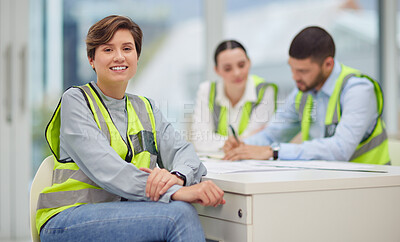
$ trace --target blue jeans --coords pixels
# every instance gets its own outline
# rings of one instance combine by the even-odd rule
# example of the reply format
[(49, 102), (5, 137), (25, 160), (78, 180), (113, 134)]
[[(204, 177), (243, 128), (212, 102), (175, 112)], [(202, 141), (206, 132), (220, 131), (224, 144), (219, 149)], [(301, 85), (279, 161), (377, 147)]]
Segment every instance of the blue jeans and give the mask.
[(126, 241), (205, 241), (203, 230), (196, 211), (192, 205), (188, 203), (179, 201), (172, 201), (171, 203), (151, 202), (115, 202), (92, 204), (88, 204), (70, 208), (63, 211), (49, 220), (42, 229), (40, 235), (41, 242), (52, 241), (105, 241), (109, 242)]

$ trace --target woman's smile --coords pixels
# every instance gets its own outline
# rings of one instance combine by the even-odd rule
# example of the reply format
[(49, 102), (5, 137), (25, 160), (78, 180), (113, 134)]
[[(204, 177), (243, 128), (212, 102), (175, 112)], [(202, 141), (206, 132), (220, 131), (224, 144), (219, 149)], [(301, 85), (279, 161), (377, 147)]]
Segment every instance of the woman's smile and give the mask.
[(123, 72), (124, 71), (129, 67), (125, 66), (114, 66), (109, 68), (112, 69), (110, 70), (117, 72)]

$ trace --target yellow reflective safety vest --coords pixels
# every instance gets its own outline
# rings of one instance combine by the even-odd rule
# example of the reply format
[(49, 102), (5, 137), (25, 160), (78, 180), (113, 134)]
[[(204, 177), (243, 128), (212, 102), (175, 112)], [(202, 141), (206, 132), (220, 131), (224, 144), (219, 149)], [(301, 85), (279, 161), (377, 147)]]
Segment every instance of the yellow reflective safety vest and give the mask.
[[(252, 112), (258, 105), (263, 99), (266, 88), (269, 86), (273, 87), (274, 91), (274, 95), (275, 109), (276, 111), (276, 104), (278, 87), (274, 84), (265, 82), (264, 79), (255, 75), (252, 75), (253, 83), (257, 94), (257, 98), (256, 102), (252, 102), (248, 101), (244, 104), (242, 111), (238, 132), (240, 136), (246, 129), (248, 125)], [(228, 136), (228, 128), (229, 124), (228, 117), (228, 107), (217, 104), (215, 100), (217, 93), (216, 86), (216, 82), (211, 82), (209, 94), (209, 104), (208, 102), (210, 113), (211, 111), (214, 127), (214, 132), (220, 135), (224, 136)]]
[[(125, 96), (126, 102), (126, 107), (128, 119), (127, 138), (128, 144), (124, 141), (113, 122), (108, 110), (96, 89), (90, 83), (83, 86), (73, 88), (79, 88), (87, 103), (99, 128), (108, 139), (111, 146), (118, 154), (125, 161), (133, 164), (137, 167), (147, 167), (154, 168), (159, 159), (156, 137), (155, 120), (150, 102), (145, 97), (132, 95)], [(54, 215), (68, 208), (89, 203), (96, 203), (116, 201), (120, 201), (124, 199), (103, 189), (92, 181), (80, 169), (71, 158), (62, 160), (60, 158), (60, 115), (61, 99), (46, 129), (45, 136), (54, 157), (53, 181), (51, 187), (47, 187), (40, 193), (37, 207), (36, 222), (38, 232), (43, 224)]]
[[(337, 78), (334, 90), (329, 100), (325, 118), (325, 133), (324, 137), (330, 137), (334, 135), (338, 124), (340, 122), (341, 114), (340, 95), (348, 80), (352, 76), (365, 78), (373, 83), (376, 96), (378, 115), (374, 130), (369, 135), (365, 136), (357, 147), (350, 160), (351, 162), (386, 165), (384, 164), (390, 164), (388, 148), (388, 139), (384, 121), (382, 120), (383, 104), (383, 94), (379, 83), (368, 76), (355, 69), (342, 65), (341, 66), (342, 70), (338, 78)], [(299, 91), (296, 97), (295, 103), (297, 112), (299, 112), (301, 123), (302, 140), (304, 141), (309, 140), (309, 131), (312, 120), (311, 115), (313, 103), (312, 95), (308, 94), (306, 96), (303, 92)]]

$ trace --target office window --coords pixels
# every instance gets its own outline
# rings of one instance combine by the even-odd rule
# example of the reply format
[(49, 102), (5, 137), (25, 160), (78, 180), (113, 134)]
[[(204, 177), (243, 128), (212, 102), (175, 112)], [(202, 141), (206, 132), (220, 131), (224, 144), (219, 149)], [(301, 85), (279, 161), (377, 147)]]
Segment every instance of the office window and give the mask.
[(277, 83), (280, 88), (280, 96), (284, 98), (295, 85), (291, 78), (291, 73), (287, 62), (289, 45), (294, 36), (303, 28), (312, 25), (321, 26), (331, 33), (337, 46), (337, 59), (346, 64), (367, 71), (371, 75), (377, 78), (377, 30), (378, 22), (376, 6), (376, 1), (372, 0), (364, 1), (323, 1), (309, 0), (297, 1), (287, 0), (255, 1), (247, 2), (236, 0), (227, 0), (227, 12), (225, 22), (225, 37), (237, 39), (244, 44), (252, 61), (252, 72), (263, 77), (268, 81)]

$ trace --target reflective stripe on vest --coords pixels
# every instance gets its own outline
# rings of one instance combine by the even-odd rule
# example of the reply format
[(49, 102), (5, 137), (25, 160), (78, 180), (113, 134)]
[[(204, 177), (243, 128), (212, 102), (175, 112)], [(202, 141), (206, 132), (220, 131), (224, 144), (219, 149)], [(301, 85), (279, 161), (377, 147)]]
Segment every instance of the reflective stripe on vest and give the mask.
[[(114, 124), (108, 110), (100, 96), (94, 87), (90, 83), (84, 86), (77, 87), (82, 93), (97, 125), (102, 132), (109, 141), (111, 146), (118, 154), (123, 159), (133, 164), (137, 167), (147, 167), (154, 168), (156, 164), (158, 156), (158, 150), (156, 140), (155, 120), (150, 102), (145, 97), (130, 95), (125, 97), (128, 120), (127, 137), (128, 145), (122, 138)], [(39, 196), (37, 208), (37, 228), (40, 232), (40, 227), (50, 218), (56, 214), (70, 207), (88, 203), (94, 203), (116, 201), (120, 201), (121, 197), (110, 193), (104, 190), (87, 177), (71, 159), (60, 160), (60, 115), (61, 99), (46, 129), (46, 139), (53, 153), (55, 160), (53, 175), (53, 185), (44, 189)]]
[[(375, 81), (368, 76), (361, 74), (358, 70), (342, 65), (341, 64), (342, 70), (336, 82), (335, 88), (329, 100), (325, 118), (325, 132), (324, 137), (330, 137), (335, 134), (336, 128), (340, 121), (341, 115), (340, 96), (346, 84), (351, 77), (358, 77), (367, 78), (374, 86), (377, 102), (378, 117), (374, 128), (372, 132), (364, 137), (349, 160), (353, 162), (375, 164), (379, 164), (383, 165), (390, 164), (390, 160), (388, 152), (388, 140), (384, 122), (381, 118), (383, 110), (383, 97), (382, 90), (378, 82)], [(309, 140), (309, 131), (312, 120), (311, 115), (312, 106), (313, 104), (312, 95), (299, 91), (296, 97), (296, 109), (299, 114), (301, 122), (301, 129), (303, 141)]]
[[(276, 104), (277, 93), (278, 87), (274, 84), (270, 83), (266, 83), (262, 78), (255, 75), (252, 75), (253, 82), (256, 90), (257, 98), (257, 102), (246, 101), (242, 109), (241, 119), (240, 120), (238, 132), (240, 136), (247, 128), (252, 112), (263, 99), (266, 88), (270, 85), (274, 90), (274, 104)], [(212, 114), (212, 118), (214, 126), (214, 132), (220, 135), (224, 136), (228, 136), (228, 124), (229, 126), (228, 117), (228, 107), (217, 104), (215, 100), (217, 93), (216, 86), (216, 82), (211, 82), (209, 94), (209, 109)], [(276, 111), (276, 105), (275, 106)]]

